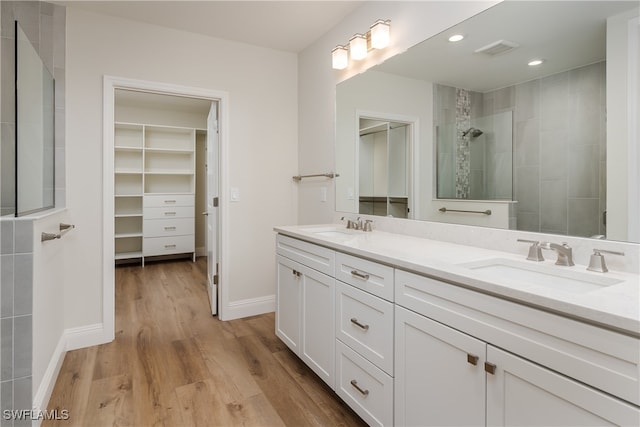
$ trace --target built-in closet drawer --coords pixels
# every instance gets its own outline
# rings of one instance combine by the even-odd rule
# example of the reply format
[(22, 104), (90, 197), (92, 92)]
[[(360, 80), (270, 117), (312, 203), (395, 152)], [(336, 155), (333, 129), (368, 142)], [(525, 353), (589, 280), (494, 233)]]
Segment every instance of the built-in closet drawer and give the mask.
[(144, 256), (152, 256), (194, 252), (194, 237), (192, 233), (191, 235), (164, 237), (145, 237), (143, 240), (143, 252)]
[(394, 315), (393, 304), (387, 301), (336, 280), (336, 337), (390, 375), (393, 375), (393, 335)]
[(335, 275), (336, 279), (344, 282), (389, 301), (393, 302), (394, 294), (394, 269), (391, 267), (353, 256), (342, 253), (336, 253), (336, 268)]
[(336, 393), (366, 422), (371, 426), (389, 426), (393, 424), (393, 379), (383, 371), (368, 361), (337, 339), (336, 344), (336, 366), (337, 370), (336, 385)]
[(498, 347), (506, 349), (515, 354), (639, 406), (640, 403), (640, 339), (529, 306), (509, 301), (412, 273), (396, 270), (395, 283), (396, 288), (395, 303)]
[(174, 207), (144, 207), (143, 212), (145, 220), (150, 219), (182, 218), (193, 218), (195, 209), (193, 206), (189, 207), (183, 206), (176, 206)]
[(278, 233), (276, 241), (276, 253), (293, 260), (330, 276), (334, 276), (335, 252), (330, 249), (279, 234)]
[(158, 219), (144, 220), (143, 227), (143, 232), (145, 237), (161, 237), (194, 234), (194, 218), (172, 218), (170, 219)]
[(160, 207), (183, 206), (193, 206), (194, 202), (194, 195), (144, 195), (144, 207)]

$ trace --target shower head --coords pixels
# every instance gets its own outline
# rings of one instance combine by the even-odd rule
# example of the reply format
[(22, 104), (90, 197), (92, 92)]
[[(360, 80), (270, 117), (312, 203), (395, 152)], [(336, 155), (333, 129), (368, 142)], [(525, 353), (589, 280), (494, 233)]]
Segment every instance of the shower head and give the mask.
[(483, 134), (483, 133), (484, 132), (479, 129), (472, 127), (462, 133), (462, 136), (465, 137), (469, 134), (470, 134), (470, 137), (474, 138), (478, 137)]

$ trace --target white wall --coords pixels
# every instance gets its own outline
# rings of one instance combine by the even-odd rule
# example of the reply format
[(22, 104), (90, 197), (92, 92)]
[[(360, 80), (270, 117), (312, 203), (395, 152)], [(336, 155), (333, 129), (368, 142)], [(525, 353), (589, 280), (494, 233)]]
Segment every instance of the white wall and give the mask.
[[(606, 71), (607, 101), (607, 141), (624, 141), (633, 135), (629, 133), (632, 117), (629, 109), (633, 106), (628, 100), (635, 95), (631, 90), (633, 78), (637, 82), (638, 76), (629, 76), (630, 62), (638, 60), (637, 45), (633, 51), (630, 37), (638, 35), (630, 32), (630, 22), (639, 15), (636, 9), (626, 13), (607, 19), (607, 67)], [(637, 207), (630, 209), (629, 202), (637, 204), (637, 194), (630, 194), (629, 182), (628, 177), (631, 171), (637, 170), (638, 164), (634, 165), (630, 160), (634, 157), (629, 145), (608, 143), (607, 150), (607, 239), (640, 242), (637, 227)], [(630, 217), (632, 211), (636, 218)]]
[[(368, 2), (359, 8), (299, 55), (299, 164), (301, 173), (322, 173), (335, 168), (334, 138), (335, 90), (336, 84), (360, 72), (465, 19), (470, 17), (496, 3), (491, 1), (460, 2), (456, 1), (424, 2)], [(372, 55), (358, 64), (350, 65), (345, 71), (332, 70), (330, 52), (336, 45), (346, 43), (354, 33), (366, 31), (376, 19), (391, 19), (391, 46)], [(331, 222), (335, 208), (334, 182), (303, 180), (299, 185), (299, 219), (302, 224)], [(327, 202), (321, 202), (320, 187), (327, 187), (329, 191)]]
[(72, 5), (67, 8), (67, 205), (73, 222), (77, 224), (75, 240), (69, 242), (69, 256), (73, 261), (66, 274), (66, 329), (98, 324), (102, 321), (102, 221), (112, 221), (102, 215), (102, 180), (112, 178), (102, 176), (102, 87), (104, 75), (152, 81), (229, 92), (229, 185), (240, 189), (241, 200), (229, 207), (229, 270), (230, 283), (226, 284), (230, 302), (272, 297), (275, 292), (274, 225), (296, 223), (297, 195), (291, 177), (297, 173), (297, 63), (295, 55), (77, 10)]

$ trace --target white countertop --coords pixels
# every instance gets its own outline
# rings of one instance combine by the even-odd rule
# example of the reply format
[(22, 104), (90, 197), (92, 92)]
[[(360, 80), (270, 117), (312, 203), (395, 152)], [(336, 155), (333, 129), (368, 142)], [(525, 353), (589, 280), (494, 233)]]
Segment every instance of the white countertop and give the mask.
[[(324, 228), (344, 228), (344, 225), (329, 224), (323, 225), (285, 226), (273, 228), (276, 232), (313, 243), (394, 266), (401, 269), (427, 275), (485, 293), (498, 296), (610, 328), (619, 330), (640, 337), (640, 275), (613, 271), (601, 273), (587, 271), (585, 265), (577, 265), (570, 267), (554, 266), (555, 258), (538, 263), (526, 260), (527, 247), (523, 247), (524, 254), (520, 255), (374, 230), (370, 232), (355, 231), (351, 234), (328, 233), (324, 235), (309, 231)], [(597, 287), (593, 290), (576, 292), (570, 292), (556, 287), (536, 285), (526, 281), (519, 281), (512, 276), (508, 279), (492, 273), (473, 269), (460, 265), (489, 259), (498, 259), (518, 262), (525, 266), (530, 263), (554, 269), (569, 269), (557, 271), (574, 271), (593, 276), (594, 280), (615, 280), (620, 282), (613, 285)]]

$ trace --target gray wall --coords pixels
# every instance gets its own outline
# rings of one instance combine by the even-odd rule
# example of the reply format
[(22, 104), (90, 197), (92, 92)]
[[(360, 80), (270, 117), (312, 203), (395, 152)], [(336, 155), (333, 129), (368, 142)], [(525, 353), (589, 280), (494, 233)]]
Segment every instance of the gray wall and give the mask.
[(514, 112), (514, 194), (518, 204), (518, 230), (580, 236), (589, 236), (606, 233), (601, 217), (606, 207), (606, 137), (605, 104), (606, 88), (605, 61), (514, 86), (505, 90), (511, 95), (500, 98), (512, 100)]
[[(65, 207), (65, 119), (65, 8), (47, 3), (28, 1), (20, 2), (0, 1), (1, 36), (0, 53), (1, 57), (0, 78), (1, 83), (0, 124), (0, 196), (1, 203), (0, 236), (0, 369), (0, 409), (31, 410), (33, 401), (32, 368), (33, 332), (33, 220), (26, 218), (17, 219), (13, 217), (15, 205), (14, 190), (14, 165), (15, 105), (14, 101), (15, 75), (14, 20), (18, 21), (43, 61), (55, 77), (56, 89), (55, 112), (55, 189), (56, 207)], [(30, 420), (7, 420), (0, 416), (0, 426), (32, 425)]]
[[(481, 98), (481, 105), (472, 101), (471, 122), (481, 114), (485, 118), (512, 111), (513, 117), (513, 200), (517, 201), (517, 230), (588, 237), (607, 233), (602, 220), (606, 205), (606, 124), (605, 120), (606, 90), (605, 61), (482, 94), (471, 93)], [(441, 145), (440, 138), (455, 138), (455, 127), (451, 126), (456, 101), (454, 88), (436, 85), (435, 109), (438, 138), (438, 197), (452, 197), (455, 169), (455, 165), (452, 161), (456, 151)], [(498, 188), (508, 178), (495, 175), (494, 170), (511, 170), (497, 167), (498, 163), (508, 163), (504, 152), (485, 153), (486, 164), (478, 164), (474, 152), (490, 142), (484, 134), (471, 147), (471, 198), (478, 194), (484, 194), (486, 198), (503, 198), (509, 189), (494, 194), (480, 191), (487, 188)], [(484, 175), (484, 183), (475, 182)]]

